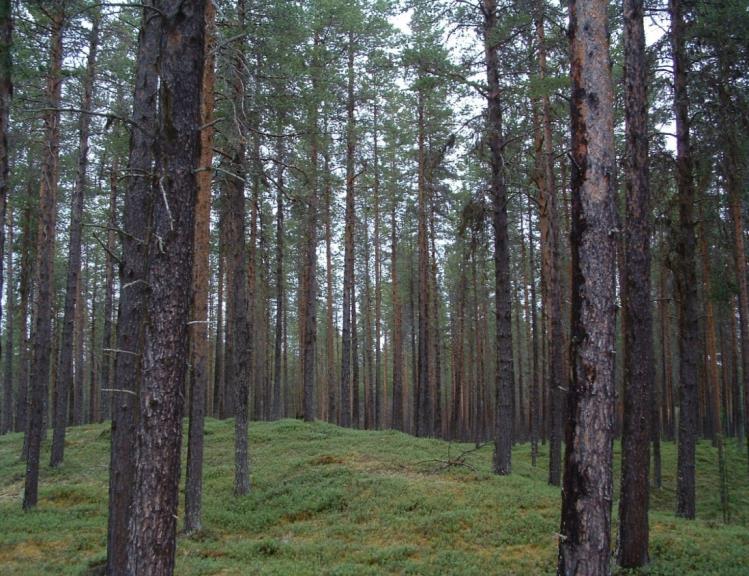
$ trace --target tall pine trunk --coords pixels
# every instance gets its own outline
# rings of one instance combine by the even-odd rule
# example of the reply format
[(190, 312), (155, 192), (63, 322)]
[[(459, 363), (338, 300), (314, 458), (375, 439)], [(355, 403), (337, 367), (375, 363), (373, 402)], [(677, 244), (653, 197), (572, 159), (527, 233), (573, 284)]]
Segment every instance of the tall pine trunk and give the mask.
[(573, 283), (571, 358), (571, 384), (569, 389), (561, 524), (557, 574), (595, 576), (610, 574), (610, 531), (613, 484), (613, 455), (615, 308), (615, 264), (616, 252), (614, 198), (614, 181), (615, 159), (613, 125), (613, 99), (607, 30), (607, 2), (600, 0), (573, 0), (570, 4), (570, 45), (572, 92), (571, 115), (572, 149), (572, 232), (571, 236)]
[(650, 284), (650, 200), (648, 172), (648, 150), (645, 41), (642, 0), (624, 0), (625, 108), (627, 155), (626, 180), (626, 211), (622, 277), (624, 342), (624, 414), (622, 438), (622, 461), (618, 561), (623, 568), (635, 568), (648, 564), (648, 526), (651, 405), (654, 399), (655, 381)]
[(64, 2), (58, 0), (50, 8), (50, 62), (45, 95), (49, 109), (44, 114), (45, 147), (39, 192), (35, 319), (34, 318), (33, 359), (29, 382), (29, 409), (27, 431), (26, 473), (23, 506), (26, 511), (37, 504), (40, 449), (45, 430), (45, 414), (50, 376), (50, 368), (53, 342), (52, 323), (54, 300), (54, 266), (56, 209), (59, 169), (60, 127), (60, 107), (62, 83), (63, 31), (65, 21)]
[(134, 490), (128, 544), (128, 572), (144, 576), (170, 576), (174, 570), (183, 407), (187, 371), (188, 339), (197, 189), (197, 170), (200, 159), (199, 133), (205, 21), (203, 0), (165, 0), (160, 2), (159, 115), (157, 139), (158, 189), (160, 193), (154, 203), (152, 245), (147, 276), (149, 295), (143, 352), (143, 378), (139, 394), (140, 416), (136, 429)]

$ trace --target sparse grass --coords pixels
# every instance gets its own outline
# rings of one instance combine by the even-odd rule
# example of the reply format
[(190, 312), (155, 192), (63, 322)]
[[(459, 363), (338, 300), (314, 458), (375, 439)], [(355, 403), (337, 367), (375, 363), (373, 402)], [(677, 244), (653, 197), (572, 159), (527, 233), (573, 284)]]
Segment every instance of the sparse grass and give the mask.
[[(233, 422), (208, 419), (206, 426), (206, 457), (204, 477), (204, 532), (195, 536), (178, 538), (177, 573), (183, 575), (367, 575), (382, 574), (433, 575), (545, 574), (554, 572), (560, 501), (559, 490), (546, 485), (546, 451), (542, 447), (538, 468), (531, 467), (529, 445), (517, 445), (513, 457), (514, 475), (501, 478), (490, 474), (491, 446), (466, 456), (478, 472), (459, 467), (432, 473), (436, 465), (425, 460), (446, 458), (448, 443), (439, 440), (417, 439), (394, 431), (374, 432), (346, 430), (323, 423), (306, 424), (292, 420), (250, 425), (253, 493), (245, 498), (233, 497)], [(49, 443), (44, 444), (39, 507), (30, 513), (21, 512), (24, 466), (19, 460), (22, 438), (17, 434), (0, 437), (0, 575), (81, 574), (105, 560), (107, 479), (109, 439), (108, 424), (69, 429), (65, 465), (54, 470), (47, 467)], [(652, 563), (647, 574), (660, 575), (712, 574), (749, 575), (749, 484), (745, 450), (730, 442), (727, 450), (730, 479), (731, 524), (723, 525), (719, 505), (716, 453), (707, 441), (698, 447), (698, 519), (691, 522), (675, 518), (675, 446), (664, 444), (663, 489), (653, 491), (651, 521)], [(453, 454), (470, 446), (452, 446)], [(614, 533), (618, 507), (614, 503)]]

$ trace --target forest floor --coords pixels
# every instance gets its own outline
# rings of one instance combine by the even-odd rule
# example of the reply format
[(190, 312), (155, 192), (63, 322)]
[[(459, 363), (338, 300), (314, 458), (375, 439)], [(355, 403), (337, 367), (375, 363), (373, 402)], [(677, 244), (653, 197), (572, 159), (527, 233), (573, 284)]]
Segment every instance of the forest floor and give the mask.
[[(177, 547), (177, 573), (181, 575), (368, 575), (372, 574), (459, 575), (545, 574), (554, 572), (559, 525), (560, 491), (547, 485), (547, 449), (542, 446), (537, 467), (530, 466), (530, 445), (518, 445), (513, 452), (513, 474), (507, 478), (491, 475), (491, 444), (464, 456), (469, 466), (444, 467), (442, 463), (473, 446), (428, 439), (419, 439), (394, 431), (373, 432), (348, 430), (324, 423), (307, 424), (293, 420), (250, 425), (253, 489), (249, 497), (233, 497), (233, 421), (207, 420), (206, 424), (204, 491), (204, 532), (192, 537), (180, 536)], [(0, 437), (0, 575), (95, 574), (105, 559), (109, 424), (69, 428), (64, 466), (55, 470), (48, 468), (49, 444), (44, 444), (39, 506), (30, 513), (21, 512), (24, 466), (19, 459), (23, 437), (17, 433)], [(749, 486), (745, 450), (731, 440), (727, 449), (731, 516), (728, 526), (721, 519), (716, 451), (704, 440), (698, 447), (697, 521), (687, 521), (674, 517), (676, 453), (674, 443), (663, 445), (663, 488), (652, 492), (650, 575), (706, 574), (749, 575)], [(614, 528), (619, 501), (614, 501)]]

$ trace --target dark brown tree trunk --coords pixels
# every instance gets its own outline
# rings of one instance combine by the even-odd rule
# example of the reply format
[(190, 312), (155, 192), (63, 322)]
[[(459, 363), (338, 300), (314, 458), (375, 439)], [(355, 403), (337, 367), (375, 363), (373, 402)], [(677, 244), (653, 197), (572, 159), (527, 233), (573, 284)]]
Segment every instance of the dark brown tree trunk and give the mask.
[(679, 211), (679, 226), (677, 234), (677, 267), (675, 275), (679, 310), (679, 401), (677, 487), (677, 515), (687, 518), (695, 518), (695, 450), (698, 420), (698, 371), (700, 351), (700, 337), (695, 252), (696, 248), (694, 208), (695, 195), (690, 148), (687, 84), (688, 65), (686, 59), (682, 0), (670, 0), (672, 54), (674, 75), (674, 105), (677, 141), (676, 175)]
[(204, 59), (204, 0), (163, 0), (159, 5), (161, 12), (160, 22), (158, 160), (158, 195), (154, 202), (152, 245), (147, 276), (149, 295), (143, 353), (143, 378), (139, 395), (140, 417), (136, 428), (135, 481), (129, 530), (127, 572), (144, 576), (171, 575), (174, 570), (183, 407), (187, 370), (188, 344), (197, 186), (196, 171), (200, 163), (201, 87)]
[(568, 418), (566, 434), (565, 464), (558, 565), (558, 575), (610, 575), (610, 533), (613, 484), (613, 429), (614, 404), (615, 288), (616, 240), (612, 232), (616, 226), (613, 191), (615, 163), (613, 124), (613, 91), (609, 60), (607, 2), (600, 0), (573, 0), (570, 4), (570, 45), (572, 92), (571, 115), (572, 149), (572, 233), (571, 237), (573, 282), (571, 361), (571, 385), (568, 394)]
[(33, 362), (31, 366), (27, 439), (26, 474), (23, 507), (26, 511), (37, 504), (40, 450), (44, 429), (45, 413), (47, 401), (53, 340), (52, 333), (52, 321), (54, 301), (54, 265), (56, 210), (56, 199), (58, 186), (60, 135), (60, 108), (62, 81), (61, 71), (63, 55), (64, 1), (58, 0), (49, 8), (50, 20), (50, 64), (45, 95), (49, 109), (44, 114), (45, 147), (39, 193), (38, 241), (36, 275), (36, 294), (33, 346)]
[[(121, 235), (122, 259), (119, 270), (120, 288), (116, 346), (112, 352), (114, 357), (114, 376), (111, 394), (112, 414), (112, 443), (110, 459), (108, 533), (107, 548), (107, 573), (113, 575), (126, 574), (128, 558), (127, 545), (135, 478), (134, 455), (138, 399), (142, 378), (141, 372), (145, 311), (149, 292), (146, 280), (149, 252), (149, 240), (155, 191), (159, 181), (155, 175), (155, 139), (157, 127), (157, 99), (159, 47), (161, 31), (161, 20), (155, 17), (154, 5), (149, 2), (144, 6), (136, 62), (132, 120), (135, 124), (130, 136), (130, 145)], [(117, 177), (113, 166), (113, 178)]]
[(513, 388), (514, 384), (512, 342), (511, 287), (509, 273), (509, 241), (507, 229), (507, 191), (504, 154), (505, 145), (502, 122), (502, 99), (499, 79), (497, 6), (495, 0), (483, 0), (483, 33), (488, 92), (487, 99), (487, 125), (489, 146), (491, 151), (490, 161), (491, 169), (490, 192), (492, 199), (494, 238), (496, 345), (494, 439), (495, 443), (494, 460), (494, 473), (506, 476), (511, 473), (513, 422)]
[(625, 568), (634, 568), (646, 565), (649, 560), (648, 546), (649, 540), (648, 524), (651, 405), (654, 397), (655, 383), (650, 276), (650, 198), (648, 172), (648, 150), (645, 41), (642, 0), (624, 0), (625, 108), (627, 155), (626, 180), (626, 211), (622, 277), (624, 344), (624, 414), (622, 440), (621, 496), (619, 506), (618, 564)]
[[(51, 451), (50, 466), (56, 467), (63, 463), (68, 394), (73, 390), (74, 383), (73, 364), (75, 318), (80, 290), (82, 221), (87, 178), (89, 138), (91, 117), (88, 113), (92, 107), (99, 31), (100, 15), (97, 9), (92, 16), (92, 26), (89, 36), (89, 44), (86, 70), (83, 82), (83, 94), (79, 127), (79, 137), (78, 160), (76, 179), (71, 198), (70, 235), (65, 299), (63, 315), (60, 355), (57, 376), (57, 404)], [(78, 425), (78, 407), (82, 407), (81, 398), (74, 394), (74, 408), (73, 421)], [(76, 373), (83, 367), (76, 366)]]
[(208, 307), (210, 231), (213, 142), (213, 132), (214, 82), (215, 8), (212, 0), (206, 0), (205, 5), (204, 24), (205, 28), (201, 112), (200, 157), (197, 179), (198, 190), (195, 209), (195, 232), (194, 261), (192, 275), (192, 312), (190, 322), (190, 380), (188, 445), (185, 490), (185, 533), (192, 533), (201, 530), (202, 496), (203, 443), (209, 373)]

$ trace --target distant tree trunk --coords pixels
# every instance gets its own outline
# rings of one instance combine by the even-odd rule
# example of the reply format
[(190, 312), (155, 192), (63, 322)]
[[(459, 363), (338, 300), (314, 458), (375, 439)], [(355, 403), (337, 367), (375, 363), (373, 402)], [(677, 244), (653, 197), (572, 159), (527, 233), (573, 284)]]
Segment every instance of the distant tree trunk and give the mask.
[[(50, 460), (50, 466), (57, 467), (63, 462), (68, 396), (74, 385), (73, 362), (75, 319), (80, 290), (82, 221), (87, 180), (89, 138), (91, 117), (88, 113), (92, 108), (100, 18), (98, 9), (92, 16), (92, 26), (89, 36), (87, 64), (83, 85), (83, 94), (79, 127), (78, 163), (75, 183), (71, 197), (70, 236), (65, 300), (62, 324), (61, 346), (57, 376), (57, 404)], [(74, 392), (74, 404), (76, 408), (83, 406), (81, 400)], [(73, 421), (78, 425), (78, 411), (74, 410)], [(76, 373), (81, 368), (76, 365)]]
[(49, 9), (50, 19), (50, 64), (45, 95), (49, 109), (44, 114), (45, 147), (39, 193), (38, 224), (38, 242), (36, 274), (36, 284), (35, 325), (33, 343), (33, 362), (31, 366), (30, 395), (27, 435), (28, 446), (23, 508), (27, 510), (35, 507), (37, 502), (40, 449), (44, 430), (44, 416), (50, 376), (50, 366), (53, 341), (52, 334), (52, 317), (54, 302), (54, 267), (56, 208), (59, 168), (60, 128), (60, 107), (62, 83), (61, 71), (63, 56), (64, 2), (57, 0)]
[(96, 330), (97, 320), (96, 314), (99, 284), (96, 280), (96, 276), (92, 276), (90, 280), (91, 284), (91, 308), (89, 338), (88, 364), (89, 376), (88, 418), (87, 423), (96, 423), (99, 412), (99, 391), (98, 372), (96, 348), (97, 340), (97, 334)]
[(204, 24), (205, 28), (202, 86), (200, 147), (199, 171), (197, 175), (198, 190), (195, 209), (195, 231), (194, 262), (192, 274), (192, 312), (190, 322), (191, 392), (189, 398), (189, 420), (188, 445), (185, 490), (185, 532), (189, 533), (201, 530), (202, 500), (203, 439), (209, 374), (208, 309), (211, 193), (212, 182), (214, 82), (215, 7), (212, 0), (205, 0)]
[(705, 300), (705, 317), (708, 387), (708, 393), (710, 397), (711, 420), (713, 425), (713, 441), (718, 453), (718, 470), (721, 507), (724, 522), (728, 522), (728, 489), (721, 414), (721, 395), (718, 362), (717, 331), (712, 296), (712, 289), (710, 257), (706, 237), (704, 212), (701, 204), (699, 204), (698, 233), (699, 250), (702, 267), (702, 283)]
[(190, 309), (197, 186), (196, 170), (200, 163), (201, 87), (204, 59), (204, 0), (165, 0), (160, 3), (159, 120), (157, 141), (160, 197), (154, 201), (152, 246), (147, 277), (149, 296), (143, 352), (143, 378), (139, 396), (140, 416), (136, 429), (135, 483), (129, 530), (127, 572), (144, 576), (171, 575), (174, 570), (183, 409), (188, 352), (188, 325)]
[[(71, 413), (69, 423), (80, 426), (83, 422), (83, 403), (85, 372), (85, 363), (84, 358), (85, 338), (84, 334), (87, 315), (86, 304), (87, 284), (85, 276), (81, 273), (78, 280), (78, 296), (76, 300), (74, 339), (75, 353), (75, 368), (73, 386), (73, 400)], [(83, 266), (84, 270), (88, 269), (89, 264), (87, 256)]]
[[(285, 191), (284, 184), (284, 153), (283, 140), (279, 138), (277, 142), (277, 154), (278, 158), (277, 175), (277, 182), (276, 237), (276, 308), (274, 354), (273, 418), (277, 419), (283, 417), (282, 367), (283, 322), (285, 311), (284, 247), (284, 195)], [(279, 129), (283, 129), (283, 122), (279, 120)]]
[(219, 239), (217, 277), (217, 292), (216, 323), (214, 361), (213, 404), (213, 414), (214, 418), (224, 418), (225, 407), (224, 406), (225, 384), (225, 349), (223, 334), (224, 336), (224, 279), (225, 275), (224, 270), (224, 264), (225, 260), (224, 253), (223, 233), (219, 232)]
[(363, 305), (364, 309), (364, 375), (364, 428), (368, 430), (375, 428), (375, 411), (374, 368), (372, 328), (372, 302), (370, 270), (370, 248), (368, 212), (368, 206), (361, 211), (364, 215), (363, 227), (364, 259), (364, 275), (363, 279), (364, 289)]
[(382, 380), (382, 351), (381, 347), (382, 327), (382, 266), (380, 220), (380, 182), (378, 136), (378, 105), (376, 99), (373, 108), (373, 177), (374, 241), (375, 305), (375, 331), (374, 335), (375, 341), (374, 394), (375, 428), (379, 429), (383, 427), (384, 416), (383, 411), (384, 398)]
[(351, 286), (351, 333), (352, 342), (351, 346), (352, 364), (352, 427), (361, 427), (360, 408), (359, 365), (359, 342), (357, 324), (356, 282)]
[[(9, 162), (8, 135), (11, 100), (13, 91), (12, 76), (12, 42), (13, 20), (11, 0), (0, 0), (0, 7), (0, 295), (2, 291), (4, 279), (3, 268), (5, 245), (5, 236), (2, 229), (6, 222), (6, 214), (10, 189), (9, 180)], [(13, 413), (12, 374), (12, 316), (13, 312), (12, 289), (7, 289), (6, 326), (7, 336), (5, 371), (6, 376), (3, 412), (0, 416), (0, 434), (10, 432), (12, 428)], [(11, 255), (8, 260), (8, 286), (11, 284), (12, 251), (11, 245), (12, 221), (8, 219), (8, 250)], [(0, 306), (0, 320), (2, 317), (2, 310)]]
[(624, 0), (625, 108), (627, 153), (626, 183), (626, 211), (622, 277), (624, 344), (624, 414), (622, 438), (622, 459), (618, 562), (623, 568), (634, 568), (646, 565), (649, 560), (648, 546), (649, 542), (648, 522), (651, 406), (654, 399), (655, 383), (650, 274), (650, 198), (648, 174), (648, 150), (645, 41), (642, 0)]
[(112, 317), (113, 313), (114, 278), (115, 272), (113, 258), (115, 249), (117, 217), (117, 195), (118, 163), (115, 157), (110, 172), (110, 186), (107, 239), (106, 244), (107, 248), (105, 258), (105, 292), (104, 297), (102, 349), (100, 383), (100, 387), (108, 392), (99, 394), (97, 401), (102, 403), (98, 405), (97, 413), (91, 415), (94, 422), (100, 422), (102, 418), (102, 406), (105, 414), (110, 414), (112, 405), (111, 396), (113, 369), (113, 360), (117, 356), (111, 352), (112, 345), (113, 329)]
[(398, 268), (398, 229), (396, 216), (397, 196), (393, 194), (391, 200), (391, 260), (390, 271), (392, 295), (392, 356), (393, 360), (392, 379), (392, 392), (393, 396), (392, 405), (392, 427), (397, 430), (405, 431), (403, 399), (403, 342), (402, 311), (400, 302)]
[(416, 383), (414, 398), (415, 409), (414, 416), (416, 436), (429, 436), (432, 430), (432, 418), (429, 375), (431, 348), (429, 341), (429, 299), (429, 255), (427, 221), (427, 207), (429, 202), (426, 178), (425, 117), (425, 96), (421, 87), (417, 92), (418, 124), (417, 144), (418, 148), (418, 230), (417, 234), (418, 258), (418, 351)]
[(7, 433), (13, 431), (13, 415), (14, 411), (13, 396), (13, 354), (15, 299), (15, 288), (13, 278), (13, 215), (12, 206), (9, 206), (6, 216), (7, 236), (5, 242), (7, 261), (5, 273), (6, 289), (6, 327), (5, 360), (3, 370), (3, 394), (4, 398), (2, 419), (3, 427), (0, 433)]
[[(161, 20), (153, 17), (153, 4), (149, 2), (144, 6), (136, 60), (132, 119), (135, 125), (130, 135), (130, 146), (120, 239), (122, 248), (122, 261), (119, 268), (120, 288), (113, 384), (112, 389), (112, 444), (110, 458), (108, 534), (107, 547), (107, 574), (126, 574), (128, 558), (127, 546), (135, 477), (135, 455), (136, 413), (142, 379), (141, 368), (142, 360), (145, 310), (149, 292), (146, 280), (147, 264), (149, 256), (148, 239), (151, 233), (155, 189), (158, 185), (154, 172), (155, 139), (157, 127), (157, 99), (159, 48)], [(113, 166), (113, 179), (117, 172)]]
[[(312, 83), (315, 96), (312, 103), (313, 109), (311, 114), (312, 124), (312, 132), (310, 158), (313, 172), (310, 188), (306, 200), (306, 244), (304, 248), (303, 283), (301, 325), (303, 329), (300, 335), (302, 347), (302, 408), (304, 421), (311, 422), (316, 418), (315, 403), (315, 381), (317, 322), (317, 261), (318, 181), (318, 164), (319, 144), (318, 107), (319, 75), (321, 71), (321, 65), (316, 55), (311, 66), (313, 76)], [(321, 42), (319, 34), (315, 33), (314, 43), (317, 48)]]
[[(543, 156), (542, 184), (539, 188), (539, 200), (541, 243), (543, 276), (545, 287), (543, 294), (546, 323), (546, 338), (543, 342), (547, 345), (549, 360), (547, 389), (548, 393), (549, 409), (544, 419), (545, 429), (549, 438), (549, 484), (559, 486), (561, 479), (561, 449), (564, 389), (567, 388), (567, 374), (564, 358), (564, 338), (562, 322), (562, 299), (559, 228), (557, 205), (557, 195), (551, 121), (551, 109), (548, 95), (542, 95)], [(544, 28), (545, 15), (543, 2), (537, 1), (534, 7), (534, 16), (537, 42), (539, 47), (539, 72), (542, 79), (546, 78), (546, 44)]]
[[(26, 432), (28, 423), (28, 400), (30, 341), (28, 330), (34, 259), (32, 255), (35, 251), (37, 227), (34, 225), (31, 206), (27, 205), (23, 212), (21, 233), (22, 237), (19, 288), (19, 310), (18, 314), (20, 322), (18, 330), (20, 335), (19, 340), (20, 350), (19, 357), (18, 382), (16, 402), (15, 432)], [(28, 434), (24, 441), (23, 457), (25, 460)], [(31, 179), (29, 179), (29, 195), (31, 192)]]
[[(352, 396), (357, 397), (357, 391), (352, 389), (351, 377), (352, 347), (352, 332), (355, 332), (355, 318), (351, 312), (355, 305), (353, 301), (354, 285), (354, 239), (355, 217), (354, 182), (355, 158), (355, 128), (354, 61), (355, 55), (353, 34), (349, 34), (348, 51), (347, 119), (346, 132), (346, 187), (345, 210), (344, 248), (343, 307), (342, 332), (341, 389), (341, 425), (347, 427), (352, 425), (352, 409), (356, 412), (356, 404), (352, 405)], [(357, 361), (355, 354), (352, 362)], [(354, 413), (353, 420), (357, 421)]]
[(677, 140), (676, 175), (679, 210), (679, 227), (677, 235), (677, 250), (676, 291), (678, 296), (680, 333), (679, 340), (679, 402), (677, 482), (677, 515), (687, 518), (695, 518), (695, 450), (698, 420), (698, 370), (700, 350), (698, 299), (695, 254), (696, 249), (694, 207), (695, 196), (690, 149), (687, 83), (688, 65), (686, 59), (683, 12), (681, 0), (670, 0), (672, 54), (674, 75), (674, 104)]
[(569, 392), (561, 527), (559, 540), (558, 575), (610, 575), (610, 535), (613, 477), (614, 358), (615, 334), (615, 288), (616, 240), (612, 233), (615, 227), (614, 196), (613, 190), (615, 163), (613, 120), (613, 90), (609, 60), (607, 2), (600, 0), (572, 0), (569, 11), (572, 94), (571, 115), (572, 149), (572, 233), (571, 237), (573, 282), (571, 358), (572, 378)]
[(543, 359), (539, 345), (537, 315), (537, 305), (535, 275), (535, 255), (533, 227), (531, 216), (531, 200), (529, 196), (527, 210), (529, 226), (528, 231), (529, 257), (530, 309), (530, 318), (532, 337), (531, 343), (533, 360), (532, 365), (532, 373), (530, 395), (530, 407), (529, 414), (531, 438), (531, 454), (532, 466), (536, 465), (538, 454), (538, 446), (540, 435), (540, 425), (542, 405), (540, 389), (542, 380), (541, 375)]
[(494, 434), (495, 447), (494, 456), (494, 472), (503, 476), (511, 473), (513, 418), (513, 388), (514, 384), (512, 342), (511, 289), (509, 270), (509, 241), (507, 229), (507, 191), (504, 154), (505, 145), (502, 122), (502, 100), (499, 82), (499, 66), (497, 49), (498, 37), (497, 7), (495, 0), (483, 0), (484, 24), (483, 35), (488, 87), (487, 106), (487, 122), (491, 170), (490, 190), (493, 206), (495, 283), (496, 357), (495, 375), (496, 387)]

